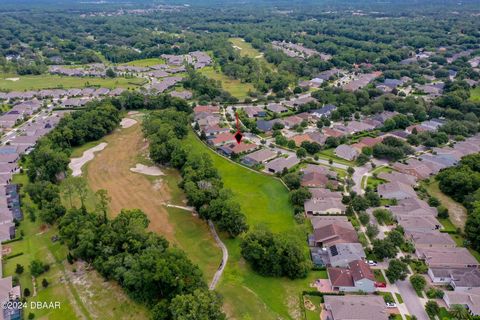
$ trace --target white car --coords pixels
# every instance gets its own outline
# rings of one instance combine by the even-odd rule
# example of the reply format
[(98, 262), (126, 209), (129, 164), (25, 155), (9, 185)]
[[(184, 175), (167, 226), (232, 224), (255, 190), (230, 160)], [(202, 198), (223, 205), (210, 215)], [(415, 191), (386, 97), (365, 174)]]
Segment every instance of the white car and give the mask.
[(377, 262), (372, 260), (368, 260), (367, 262), (369, 266), (377, 266)]
[(387, 308), (396, 308), (396, 303), (392, 303), (388, 302), (386, 304)]

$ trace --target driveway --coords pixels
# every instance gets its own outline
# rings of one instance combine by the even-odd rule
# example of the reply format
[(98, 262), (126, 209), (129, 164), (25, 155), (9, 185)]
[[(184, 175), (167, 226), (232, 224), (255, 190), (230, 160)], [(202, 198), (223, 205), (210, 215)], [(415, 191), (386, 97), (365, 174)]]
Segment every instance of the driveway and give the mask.
[(369, 163), (364, 166), (358, 167), (354, 167), (355, 171), (352, 176), (353, 182), (354, 180), (354, 185), (352, 188), (353, 191), (360, 195), (361, 195), (365, 192), (364, 191), (361, 184), (363, 177), (366, 176), (371, 168), (371, 166)]
[(399, 291), (410, 314), (416, 316), (418, 320), (429, 320), (429, 318), (425, 311), (424, 307), (421, 300), (417, 295), (410, 283), (408, 279), (402, 281), (396, 281), (396, 285)]

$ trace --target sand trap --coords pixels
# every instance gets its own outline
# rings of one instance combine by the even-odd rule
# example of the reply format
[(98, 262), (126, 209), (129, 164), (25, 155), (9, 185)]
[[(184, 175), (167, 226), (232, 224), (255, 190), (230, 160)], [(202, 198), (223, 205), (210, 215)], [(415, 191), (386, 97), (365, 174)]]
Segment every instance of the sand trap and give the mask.
[(135, 164), (137, 165), (133, 168), (130, 168), (131, 171), (134, 172), (152, 176), (161, 176), (165, 174), (156, 166), (151, 166), (151, 167), (141, 164)]
[(18, 78), (7, 78), (4, 80), (11, 81), (15, 82), (20, 80), (20, 78), (16, 77)]
[(242, 50), (242, 48), (238, 46), (234, 45), (233, 44), (233, 48), (237, 49), (238, 50)]
[(120, 123), (121, 127), (124, 128), (128, 128), (136, 124), (137, 122), (136, 120), (129, 118), (123, 118)]
[(95, 152), (98, 152), (104, 149), (107, 145), (107, 143), (103, 142), (98, 145), (87, 150), (83, 153), (82, 157), (78, 158), (72, 158), (69, 164), (69, 167), (72, 171), (72, 176), (80, 176), (82, 173), (81, 169), (83, 165), (90, 161), (94, 159), (95, 155)]
[(128, 115), (135, 115), (141, 113), (138, 111), (130, 111), (129, 110)]

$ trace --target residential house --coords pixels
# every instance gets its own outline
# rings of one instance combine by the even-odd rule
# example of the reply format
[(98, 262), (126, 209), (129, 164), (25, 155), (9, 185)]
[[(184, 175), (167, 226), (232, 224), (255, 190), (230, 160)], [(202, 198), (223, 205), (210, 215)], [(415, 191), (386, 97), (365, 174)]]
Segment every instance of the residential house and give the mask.
[(276, 157), (277, 153), (269, 149), (263, 149), (256, 151), (245, 156), (243, 158), (242, 162), (245, 164), (250, 166), (255, 165), (261, 164)]
[(233, 143), (229, 143), (219, 147), (219, 150), (224, 154), (228, 156), (237, 155), (250, 152), (255, 150), (260, 147), (259, 146), (255, 144), (249, 143), (240, 142), (240, 143), (235, 142)]
[(220, 112), (220, 108), (218, 106), (208, 105), (203, 106), (201, 105), (197, 105), (193, 110), (195, 114), (203, 112), (210, 113), (218, 113)]
[(399, 225), (400, 225), (404, 228), (405, 232), (410, 231), (415, 231), (424, 232), (438, 230), (442, 227), (441, 223), (433, 216), (420, 216), (400, 215), (396, 215), (396, 219)]
[(400, 200), (408, 198), (416, 198), (417, 196), (415, 190), (411, 186), (397, 181), (387, 183), (378, 185), (377, 190), (379, 196), (386, 199), (395, 199)]
[(207, 137), (209, 136), (213, 136), (217, 135), (221, 133), (227, 133), (230, 131), (229, 128), (225, 127), (223, 128), (221, 127), (217, 124), (212, 124), (214, 125), (209, 125), (205, 126), (202, 130), (206, 135)]
[(309, 246), (328, 247), (336, 244), (347, 243), (358, 243), (358, 236), (352, 225), (346, 217), (330, 216), (324, 216), (320, 217), (312, 217), (311, 219), (314, 230), (312, 235), (309, 239)]
[(221, 133), (215, 136), (213, 136), (208, 139), (208, 143), (214, 146), (219, 146), (230, 143), (236, 142), (234, 135), (228, 132), (223, 132), (225, 133)]
[(257, 106), (249, 106), (242, 109), (244, 111), (248, 118), (266, 117), (266, 111), (263, 109)]
[(455, 305), (461, 305), (467, 308), (470, 314), (476, 316), (480, 315), (480, 288), (476, 287), (468, 290), (458, 292), (456, 291), (445, 291), (444, 294), (443, 299), (448, 307), (450, 308)]
[(388, 181), (392, 181), (391, 182), (395, 181), (411, 186), (415, 186), (417, 183), (417, 178), (411, 175), (401, 173), (393, 171), (389, 173), (385, 172), (378, 174), (378, 178)]
[(348, 295), (344, 296), (324, 295), (324, 310), (328, 314), (322, 319), (341, 320), (389, 320), (389, 315), (383, 297), (370, 295)]
[(440, 285), (449, 285), (456, 291), (464, 291), (472, 288), (476, 288), (480, 287), (480, 270), (476, 268), (431, 268), (428, 270), (428, 274), (433, 284)]
[(299, 125), (302, 123), (303, 119), (295, 115), (291, 115), (293, 116), (286, 117), (282, 119), (284, 124), (286, 128), (291, 128), (295, 126), (295, 125)]
[(402, 215), (403, 216), (427, 216), (436, 217), (438, 213), (437, 209), (428, 205), (428, 203), (420, 199), (415, 197), (411, 198), (408, 198), (398, 201), (396, 205), (389, 207), (389, 210), (396, 216)]
[(283, 170), (292, 168), (294, 166), (300, 162), (300, 160), (295, 156), (290, 156), (287, 158), (281, 157), (273, 160), (269, 162), (265, 165), (267, 171), (271, 173), (281, 173)]
[(426, 164), (421, 161), (414, 159), (408, 159), (407, 164), (399, 163), (401, 162), (396, 162), (393, 164), (393, 168), (398, 171), (407, 174), (415, 176), (417, 179), (422, 180), (427, 178), (433, 173), (431, 169)]
[(359, 243), (341, 243), (330, 246), (327, 250), (328, 258), (328, 265), (335, 267), (347, 267), (350, 262), (357, 260), (362, 260), (366, 258), (366, 255), (364, 251), (363, 246)]
[(311, 199), (307, 200), (304, 204), (304, 210), (307, 215), (314, 215), (335, 214), (345, 214), (346, 206), (342, 203), (341, 199), (329, 198), (323, 199)]
[(355, 160), (359, 154), (360, 154), (358, 150), (351, 146), (344, 144), (342, 144), (337, 147), (334, 152), (336, 156), (346, 160), (351, 161)]
[(375, 291), (375, 278), (373, 273), (368, 264), (361, 260), (354, 260), (348, 264), (348, 268), (331, 267), (327, 269), (328, 276), (332, 289), (342, 292), (362, 292), (371, 293)]
[(329, 117), (333, 111), (334, 111), (338, 108), (334, 105), (324, 105), (324, 106), (318, 109), (314, 109), (309, 111), (311, 114), (319, 118), (324, 117)]
[(429, 268), (478, 268), (479, 263), (471, 254), (466, 248), (460, 247), (456, 247), (452, 248), (419, 248), (415, 251), (418, 258), (425, 261)]
[(409, 230), (405, 232), (405, 238), (413, 242), (416, 248), (451, 248), (456, 247), (455, 241), (451, 238), (449, 234), (436, 231), (413, 231)]
[(266, 109), (274, 113), (284, 113), (288, 112), (288, 109), (283, 106), (279, 104), (273, 103), (271, 103), (266, 106)]

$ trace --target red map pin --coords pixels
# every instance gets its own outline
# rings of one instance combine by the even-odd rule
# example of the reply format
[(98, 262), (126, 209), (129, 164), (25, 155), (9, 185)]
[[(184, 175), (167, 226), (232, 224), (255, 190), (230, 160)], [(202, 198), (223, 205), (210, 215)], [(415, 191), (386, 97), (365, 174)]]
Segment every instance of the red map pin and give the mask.
[(243, 135), (240, 130), (238, 114), (239, 113), (235, 112), (236, 122), (237, 131), (234, 136), (234, 137), (239, 145), (240, 144), (243, 137)]

